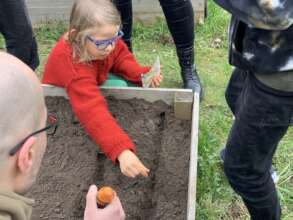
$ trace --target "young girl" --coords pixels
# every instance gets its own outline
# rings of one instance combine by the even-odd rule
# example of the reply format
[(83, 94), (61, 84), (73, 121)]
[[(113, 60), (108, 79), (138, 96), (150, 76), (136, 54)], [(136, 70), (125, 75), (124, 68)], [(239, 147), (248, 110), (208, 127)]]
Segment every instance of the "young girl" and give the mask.
[[(120, 168), (122, 173), (127, 176), (132, 177), (139, 175), (148, 176), (149, 170), (141, 162), (135, 154), (134, 144), (129, 137), (119, 126), (108, 110), (106, 102), (99, 89), (99, 86), (103, 85), (108, 78), (110, 72), (114, 73), (117, 81), (117, 76), (125, 79), (124, 83), (129, 82), (134, 84), (141, 85), (141, 74), (149, 73), (150, 67), (141, 67), (120, 38), (123, 34), (120, 29), (121, 25), (120, 16), (115, 7), (110, 0), (77, 0), (74, 4), (71, 13), (69, 31), (63, 35), (54, 48), (51, 53), (46, 64), (43, 79), (43, 83), (64, 87), (67, 93), (74, 112), (89, 134), (105, 153), (114, 163), (119, 162)], [(159, 86), (162, 79), (161, 75), (152, 78), (152, 86)], [(120, 78), (120, 84), (124, 81)]]

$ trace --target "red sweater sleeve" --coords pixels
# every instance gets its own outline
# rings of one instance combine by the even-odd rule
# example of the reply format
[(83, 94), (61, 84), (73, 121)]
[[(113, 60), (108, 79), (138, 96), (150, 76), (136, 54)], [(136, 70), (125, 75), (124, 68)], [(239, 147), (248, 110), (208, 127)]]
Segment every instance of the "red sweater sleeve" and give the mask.
[(121, 152), (127, 149), (134, 151), (134, 144), (125, 132), (120, 127), (109, 111), (106, 102), (97, 85), (94, 72), (90, 68), (86, 69), (77, 67), (75, 71), (77, 71), (76, 76), (66, 88), (73, 110), (86, 130), (94, 140), (102, 149), (109, 158), (114, 162), (116, 162), (117, 158)]
[(87, 64), (77, 64), (73, 69), (76, 73), (74, 78), (70, 84), (66, 88), (73, 110), (86, 130), (95, 141), (114, 163), (121, 152), (127, 149), (134, 151), (134, 144), (125, 132), (120, 127), (109, 111), (106, 102), (97, 85), (95, 77), (94, 69), (85, 66)]
[(114, 58), (113, 65), (111, 71), (116, 74), (121, 76), (125, 79), (131, 82), (133, 82), (140, 85), (142, 84), (141, 79), (141, 74), (144, 74), (150, 71), (151, 67), (143, 67), (139, 65), (134, 56), (128, 49), (125, 43), (120, 39), (117, 43), (113, 58)]

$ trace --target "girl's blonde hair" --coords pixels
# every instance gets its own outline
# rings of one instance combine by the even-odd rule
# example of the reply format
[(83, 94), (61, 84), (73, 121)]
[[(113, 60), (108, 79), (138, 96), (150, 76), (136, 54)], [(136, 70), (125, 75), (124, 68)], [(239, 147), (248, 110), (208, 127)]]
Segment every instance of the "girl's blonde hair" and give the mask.
[[(73, 5), (71, 12), (70, 18), (69, 31), (66, 40), (72, 45), (74, 58), (78, 58), (80, 62), (86, 62), (91, 60), (91, 56), (87, 52), (85, 45), (86, 45), (87, 37), (88, 36), (98, 31), (99, 27), (106, 25), (110, 25), (121, 26), (121, 20), (120, 15), (113, 3), (109, 0), (76, 0)], [(73, 28), (77, 31), (72, 32)]]

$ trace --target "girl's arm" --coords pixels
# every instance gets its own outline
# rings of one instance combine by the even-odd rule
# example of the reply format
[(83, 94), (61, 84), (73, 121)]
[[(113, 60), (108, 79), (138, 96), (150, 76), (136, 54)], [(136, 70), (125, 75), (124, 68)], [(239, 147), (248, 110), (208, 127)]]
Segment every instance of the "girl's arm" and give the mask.
[(45, 76), (43, 80), (46, 83), (61, 86), (65, 88), (69, 97), (71, 105), (73, 110), (88, 133), (101, 148), (110, 159), (114, 162), (119, 161), (120, 168), (122, 173), (127, 176), (132, 177), (139, 175), (147, 176), (149, 171), (140, 161), (133, 152), (135, 151), (133, 143), (125, 132), (120, 127), (112, 116), (107, 107), (107, 104), (98, 87), (96, 77), (96, 68), (95, 68), (89, 64), (80, 64), (72, 62), (71, 54), (64, 55), (62, 47), (61, 49), (62, 53), (54, 53), (49, 59), (45, 69)]
[(134, 151), (134, 145), (129, 137), (120, 127), (109, 111), (105, 100), (98, 87), (95, 77), (94, 71), (89, 68), (80, 70), (76, 73), (74, 78), (66, 88), (67, 93), (70, 99), (70, 102), (74, 112), (77, 116), (81, 123), (89, 134), (102, 149), (107, 156), (114, 162), (116, 162), (118, 156), (125, 150), (129, 150)]
[(142, 67), (136, 60), (134, 56), (128, 49), (128, 48), (124, 42), (121, 39), (117, 42), (115, 50), (113, 51), (114, 55), (113, 57), (114, 59), (114, 64), (111, 70), (114, 74), (122, 76), (125, 79), (132, 82), (140, 85), (142, 84), (141, 79), (141, 74), (145, 74), (145, 73), (149, 72), (151, 67)]

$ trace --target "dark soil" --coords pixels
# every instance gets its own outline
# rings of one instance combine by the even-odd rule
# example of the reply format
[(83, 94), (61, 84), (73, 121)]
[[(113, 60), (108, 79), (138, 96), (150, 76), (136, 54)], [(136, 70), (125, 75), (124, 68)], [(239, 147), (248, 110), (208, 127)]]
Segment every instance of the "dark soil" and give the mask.
[(32, 197), (36, 199), (32, 220), (48, 219), (57, 220), (63, 219), (78, 220), (82, 219), (85, 205), (85, 198), (89, 185), (96, 183), (98, 187), (109, 185), (115, 189), (121, 200), (128, 219), (133, 220), (185, 220), (187, 199), (190, 133), (190, 122), (175, 119), (172, 108), (162, 102), (149, 103), (143, 100), (134, 99), (126, 101), (117, 100), (113, 98), (108, 99), (109, 109), (120, 124), (131, 137), (136, 145), (139, 157), (142, 161), (151, 171), (150, 177), (146, 178), (141, 177), (134, 179), (129, 178), (122, 175), (118, 166), (113, 165), (111, 161), (102, 154), (98, 154), (97, 146), (85, 133), (82, 127), (74, 118), (68, 101), (62, 98), (55, 97), (46, 99), (49, 112), (58, 113), (59, 127), (54, 137), (49, 137), (47, 149), (37, 181), (27, 196)]

